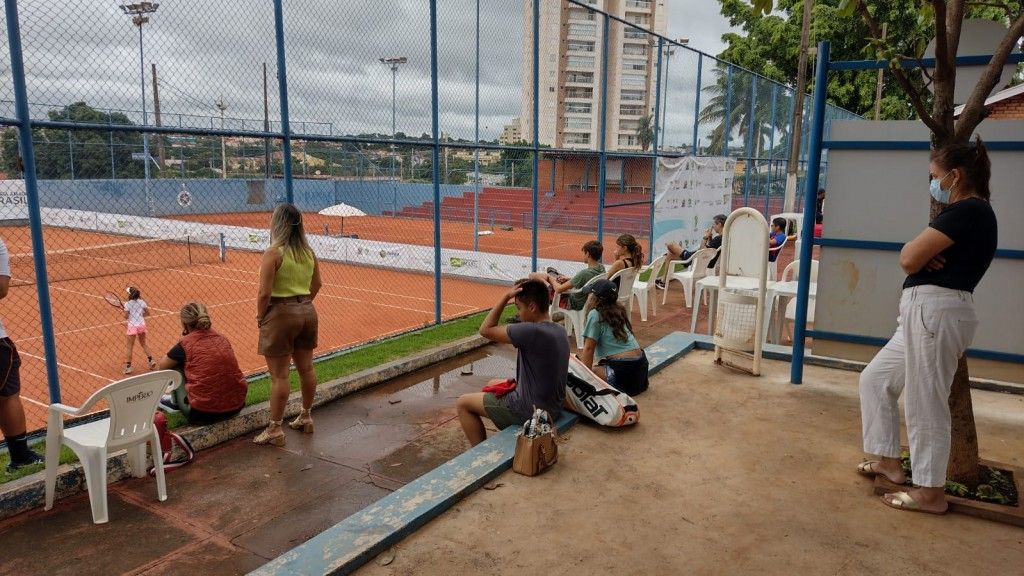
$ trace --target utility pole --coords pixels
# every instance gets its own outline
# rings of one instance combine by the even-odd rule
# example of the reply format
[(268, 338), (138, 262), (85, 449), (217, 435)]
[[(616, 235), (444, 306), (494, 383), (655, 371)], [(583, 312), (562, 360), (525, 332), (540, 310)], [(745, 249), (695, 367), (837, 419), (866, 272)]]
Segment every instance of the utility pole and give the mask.
[[(227, 168), (226, 159), (226, 153), (225, 138), (222, 134), (221, 139), (221, 165), (222, 179), (226, 179)], [(225, 117), (224, 115), (227, 107), (223, 100), (222, 96), (215, 104), (220, 112), (220, 127), (222, 131), (224, 128)]]
[(805, 0), (804, 3), (800, 45), (798, 61), (797, 82), (793, 111), (792, 128), (790, 138), (790, 150), (784, 199), (784, 212), (791, 212), (795, 210), (797, 179), (797, 174), (799, 167), (802, 127), (803, 108), (806, 90), (809, 32), (813, 0)]
[[(393, 192), (393, 207), (392, 216), (396, 217), (398, 212), (397, 199), (397, 184), (395, 172), (395, 146), (394, 141), (396, 133), (396, 81), (399, 65), (406, 64), (408, 61), (406, 57), (390, 57), (386, 58), (379, 58), (379, 62), (389, 67), (392, 73), (392, 132), (391, 155), (391, 173)], [(410, 176), (412, 168), (410, 164)]]
[[(880, 120), (880, 115), (881, 101), (883, 89), (884, 73), (883, 69), (879, 67), (877, 74), (875, 98), (874, 113), (873, 119), (876, 121)], [(887, 23), (882, 23), (881, 33), (881, 40), (885, 42), (887, 35)]]
[[(268, 96), (267, 63), (263, 62), (263, 93), (264, 115), (264, 132), (269, 133), (270, 129), (269, 115)], [(265, 175), (266, 179), (270, 179), (271, 175), (271, 161), (270, 138), (266, 137), (264, 140), (265, 162)]]
[[(157, 77), (156, 67), (155, 63), (152, 63), (152, 84), (154, 104), (155, 125), (158, 127), (162, 126), (161, 117), (160, 100)], [(162, 135), (157, 135), (158, 158), (159, 166), (162, 170), (166, 165), (164, 145)]]

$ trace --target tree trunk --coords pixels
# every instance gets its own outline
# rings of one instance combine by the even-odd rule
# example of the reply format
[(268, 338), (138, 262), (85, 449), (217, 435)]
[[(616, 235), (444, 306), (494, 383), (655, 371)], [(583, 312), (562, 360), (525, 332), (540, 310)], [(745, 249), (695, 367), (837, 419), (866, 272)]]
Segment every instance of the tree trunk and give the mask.
[(973, 411), (967, 362), (965, 356), (961, 356), (953, 381), (948, 402), (951, 415), (951, 446), (947, 472), (947, 479), (967, 486), (973, 490), (979, 482), (979, 461), (978, 442)]

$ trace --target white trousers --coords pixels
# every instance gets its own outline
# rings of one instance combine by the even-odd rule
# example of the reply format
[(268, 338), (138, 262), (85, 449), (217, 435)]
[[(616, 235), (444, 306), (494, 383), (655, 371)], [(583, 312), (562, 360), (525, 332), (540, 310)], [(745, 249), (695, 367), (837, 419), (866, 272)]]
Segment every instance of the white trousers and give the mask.
[(900, 455), (900, 437), (898, 399), (906, 388), (905, 412), (911, 456), (913, 481), (917, 485), (927, 487), (944, 487), (950, 450), (951, 420), (948, 401), (952, 383), (959, 359), (972, 342), (978, 325), (971, 293), (929, 285), (904, 289), (900, 301), (898, 327), (890, 340), (878, 353), (860, 375), (860, 393), (864, 452), (897, 459)]

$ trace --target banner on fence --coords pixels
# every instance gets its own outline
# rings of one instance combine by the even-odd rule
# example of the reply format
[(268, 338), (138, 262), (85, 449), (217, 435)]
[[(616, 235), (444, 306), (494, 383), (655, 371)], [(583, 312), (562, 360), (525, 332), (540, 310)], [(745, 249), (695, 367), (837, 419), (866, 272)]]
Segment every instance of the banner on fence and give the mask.
[(718, 214), (728, 214), (731, 210), (732, 183), (735, 167), (735, 159), (722, 157), (681, 158), (660, 158), (658, 165), (652, 254), (662, 253), (667, 242), (677, 242), (686, 249), (693, 250), (699, 246), (704, 231), (712, 225), (713, 217)]
[(25, 184), (25, 180), (0, 180), (0, 223), (6, 222), (11, 223), (21, 223), (28, 220), (27, 200)]

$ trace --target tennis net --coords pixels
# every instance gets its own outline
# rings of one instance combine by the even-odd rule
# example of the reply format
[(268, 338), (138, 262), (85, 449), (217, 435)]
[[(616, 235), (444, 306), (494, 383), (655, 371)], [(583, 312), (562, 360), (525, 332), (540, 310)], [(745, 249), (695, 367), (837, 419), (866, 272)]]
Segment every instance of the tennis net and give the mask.
[[(48, 251), (45, 255), (48, 283), (167, 269), (176, 269), (199, 264), (209, 264), (225, 261), (225, 249), (223, 233), (211, 233), (167, 238), (148, 238)], [(12, 285), (27, 285), (36, 283), (34, 254), (30, 253), (10, 255)]]

